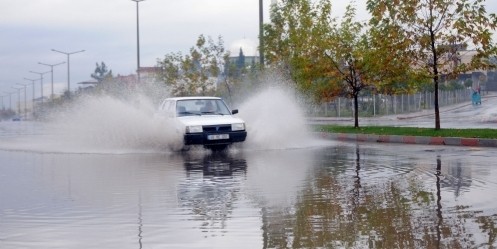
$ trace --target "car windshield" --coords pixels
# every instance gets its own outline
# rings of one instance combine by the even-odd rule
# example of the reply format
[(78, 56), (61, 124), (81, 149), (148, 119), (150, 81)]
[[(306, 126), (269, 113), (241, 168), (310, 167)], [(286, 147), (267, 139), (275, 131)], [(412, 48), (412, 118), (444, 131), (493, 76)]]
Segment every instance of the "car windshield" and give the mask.
[(220, 99), (188, 99), (186, 100), (178, 100), (176, 103), (176, 111), (178, 116), (199, 115), (229, 115), (231, 114), (228, 108), (224, 102)]

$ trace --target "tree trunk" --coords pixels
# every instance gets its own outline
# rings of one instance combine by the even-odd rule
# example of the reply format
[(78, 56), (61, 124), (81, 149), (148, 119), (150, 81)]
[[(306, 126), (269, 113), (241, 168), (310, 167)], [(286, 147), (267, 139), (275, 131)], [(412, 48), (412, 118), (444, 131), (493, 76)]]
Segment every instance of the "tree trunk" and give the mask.
[(439, 102), (439, 95), (438, 97), (439, 83), (438, 71), (435, 66), (434, 86), (434, 91), (435, 96), (434, 98), (435, 116), (435, 130), (440, 130), (440, 121)]
[(354, 94), (353, 96), (354, 100), (354, 126), (355, 128), (359, 128), (358, 115), (358, 94)]
[(438, 93), (439, 85), (438, 64), (438, 59), (435, 41), (436, 41), (435, 34), (434, 29), (433, 31), (433, 26), (430, 26), (431, 49), (431, 50), (433, 58), (433, 63), (432, 65), (433, 73), (434, 89), (435, 93), (434, 97), (435, 117), (435, 130), (440, 130), (440, 124), (439, 99)]

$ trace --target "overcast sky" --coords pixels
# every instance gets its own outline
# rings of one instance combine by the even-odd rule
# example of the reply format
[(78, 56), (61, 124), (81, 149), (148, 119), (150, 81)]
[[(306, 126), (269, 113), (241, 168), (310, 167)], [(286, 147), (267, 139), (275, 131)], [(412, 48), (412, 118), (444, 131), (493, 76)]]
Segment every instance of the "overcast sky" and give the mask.
[[(65, 52), (84, 51), (70, 56), (71, 90), (77, 89), (79, 82), (91, 80), (90, 74), (94, 71), (97, 62), (103, 62), (112, 70), (114, 75), (127, 75), (135, 73), (136, 67), (136, 3), (130, 0), (0, 0), (0, 95), (15, 91), (16, 84), (30, 84), (28, 94), (31, 90), (31, 82), (23, 78), (39, 79), (39, 75), (28, 71), (48, 72), (51, 68), (37, 63), (56, 64), (68, 60), (66, 55), (51, 51), (51, 48)], [(258, 35), (258, 0), (146, 0), (139, 3), (140, 21), (140, 42), (141, 66), (155, 66), (158, 58), (163, 58), (166, 53), (178, 52), (186, 53), (195, 43), (197, 37), (202, 34), (216, 38), (221, 34), (225, 43), (225, 47), (231, 50), (234, 56), (242, 45), (245, 55), (257, 55)], [(67, 63), (54, 67), (55, 92), (60, 93), (67, 88)], [(340, 17), (349, 1), (336, 0), (334, 4), (334, 13)], [(44, 94), (50, 93), (50, 74), (44, 74)], [(359, 17), (367, 14), (364, 8), (365, 0), (356, 0), (358, 7)], [(268, 12), (271, 0), (264, 0), (265, 22), (269, 21)], [(495, 0), (487, 1), (488, 11), (497, 11)], [(39, 82), (35, 90), (39, 94)]]

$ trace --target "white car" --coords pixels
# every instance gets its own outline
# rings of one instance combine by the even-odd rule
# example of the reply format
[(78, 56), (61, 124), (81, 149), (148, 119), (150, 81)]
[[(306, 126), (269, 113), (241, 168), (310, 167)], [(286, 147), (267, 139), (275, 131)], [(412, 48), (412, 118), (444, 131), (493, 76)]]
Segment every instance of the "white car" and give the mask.
[(234, 116), (239, 110), (230, 110), (222, 99), (217, 97), (183, 97), (167, 98), (160, 104), (159, 109), (156, 115), (163, 118), (175, 127), (177, 133), (183, 137), (183, 142), (185, 146), (194, 145), (202, 145), (207, 148), (215, 150), (220, 150), (224, 149), (231, 144), (245, 141), (247, 134), (245, 127), (245, 122), (241, 119)]

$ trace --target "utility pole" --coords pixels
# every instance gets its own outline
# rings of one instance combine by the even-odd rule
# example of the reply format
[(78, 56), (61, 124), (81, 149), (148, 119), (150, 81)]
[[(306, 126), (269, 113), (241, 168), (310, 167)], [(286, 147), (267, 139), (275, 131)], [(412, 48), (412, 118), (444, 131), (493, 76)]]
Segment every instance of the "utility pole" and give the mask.
[(32, 113), (32, 114), (34, 118), (35, 110), (35, 84), (34, 82), (39, 79), (33, 79), (25, 78), (23, 79), (31, 81), (32, 85)]
[(67, 93), (68, 93), (68, 97), (70, 97), (70, 55), (72, 54), (84, 52), (86, 50), (82, 50), (71, 52), (65, 52), (53, 49), (52, 50), (52, 51), (64, 54), (67, 56), (67, 84), (68, 88)]
[(259, 0), (259, 48), (260, 64), (262, 70), (264, 67), (264, 45), (263, 26), (263, 0)]
[(20, 117), (21, 113), (21, 97), (20, 99), (21, 90), (22, 88), (11, 87), (16, 90), (17, 90), (18, 96), (18, 114)]
[(130, 0), (136, 2), (136, 21), (137, 39), (137, 80), (138, 84), (139, 84), (141, 80), (140, 77), (140, 48), (139, 29), (139, 2), (145, 1), (143, 0)]
[(4, 92), (4, 93), (9, 95), (9, 110), (12, 110), (12, 99), (11, 95), (16, 92)]
[(41, 96), (41, 103), (43, 106), (43, 96), (44, 98), (43, 91), (43, 75), (50, 72), (51, 71), (43, 72), (42, 72), (28, 71), (32, 73), (39, 74), (40, 76), (40, 82), (41, 90), (40, 88)]
[(63, 62), (55, 64), (49, 64), (38, 62), (38, 64), (45, 65), (45, 66), (49, 66), (51, 68), (50, 73), (51, 71), (51, 93), (50, 98), (53, 103), (54, 94), (53, 81), (53, 67), (59, 65), (66, 63), (64, 62)]
[(24, 108), (25, 106), (24, 110), (25, 118), (27, 118), (27, 97), (26, 94), (27, 96), (26, 88), (27, 90), (27, 86), (26, 84), (22, 84), (16, 83), (19, 85), (24, 87)]

